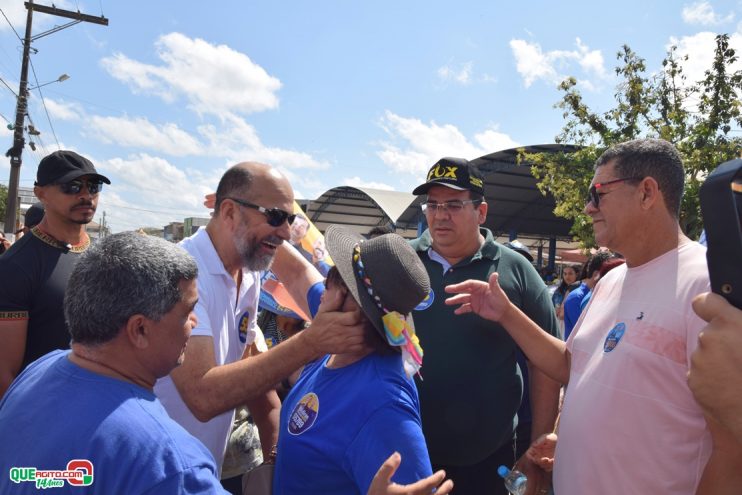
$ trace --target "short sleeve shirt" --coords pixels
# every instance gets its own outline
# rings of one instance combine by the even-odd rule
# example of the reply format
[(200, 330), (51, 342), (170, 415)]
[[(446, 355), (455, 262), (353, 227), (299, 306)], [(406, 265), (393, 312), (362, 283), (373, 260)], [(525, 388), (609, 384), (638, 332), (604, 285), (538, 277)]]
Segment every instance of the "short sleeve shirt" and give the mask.
[(597, 283), (591, 299), (567, 342), (571, 355), (570, 377), (560, 421), (554, 471), (555, 491), (562, 494), (583, 493), (619, 494), (652, 493), (694, 494), (711, 451), (710, 434), (700, 408), (687, 385), (690, 357), (697, 344), (698, 334), (705, 324), (692, 310), (691, 301), (696, 295), (709, 290), (705, 248), (694, 242), (689, 242), (640, 266), (629, 268), (625, 265), (616, 267)]
[(35, 228), (31, 232), (20, 239), (4, 254), (0, 258), (0, 321), (28, 320), (26, 344), (21, 370), (30, 363), (52, 350), (69, 348), (70, 335), (65, 322), (63, 308), (64, 295), (69, 278), (76, 263), (89, 245), (89, 240), (79, 246), (64, 245)]
[[(217, 366), (239, 361), (247, 347), (255, 341), (259, 347), (265, 348), (263, 336), (256, 324), (260, 286), (260, 273), (244, 270), (239, 290), (234, 280), (226, 271), (210, 239), (206, 229), (202, 227), (197, 233), (181, 242), (181, 246), (195, 258), (199, 272), (197, 283), (199, 299), (194, 311), (199, 322), (192, 332), (191, 336), (206, 336), (213, 339), (215, 361)], [(190, 411), (177, 390), (169, 375), (156, 382), (155, 392), (170, 416), (206, 445), (216, 460), (220, 471), (234, 414), (233, 410), (223, 413), (204, 423), (198, 420)]]

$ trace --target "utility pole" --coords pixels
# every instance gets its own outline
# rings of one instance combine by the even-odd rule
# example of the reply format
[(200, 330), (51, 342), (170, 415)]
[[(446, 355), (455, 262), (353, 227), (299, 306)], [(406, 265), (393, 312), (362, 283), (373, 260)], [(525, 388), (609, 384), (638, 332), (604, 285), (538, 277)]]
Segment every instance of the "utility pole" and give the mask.
[[(57, 8), (34, 4), (32, 0), (24, 3), (28, 11), (23, 47), (21, 74), (18, 93), (14, 128), (13, 145), (6, 153), (10, 160), (10, 174), (5, 221), (6, 238), (13, 238), (16, 230), (16, 215), (18, 207), (18, 199), (20, 172), (22, 161), (22, 152), (25, 145), (24, 132), (24, 120), (27, 113), (28, 81), (28, 70), (31, 42), (42, 37), (81, 22), (89, 22), (108, 26), (108, 19), (102, 16), (98, 17)], [(69, 23), (56, 27), (32, 37), (32, 18), (33, 10), (74, 20)]]

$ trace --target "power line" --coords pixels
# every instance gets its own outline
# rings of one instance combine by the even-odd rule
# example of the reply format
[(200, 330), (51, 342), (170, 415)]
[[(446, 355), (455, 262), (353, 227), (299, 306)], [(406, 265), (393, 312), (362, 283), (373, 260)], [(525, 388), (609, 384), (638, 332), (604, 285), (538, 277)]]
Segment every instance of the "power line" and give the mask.
[(0, 78), (0, 82), (9, 90), (10, 90), (13, 95), (17, 98), (19, 96), (15, 92), (8, 84), (4, 79)]
[(56, 143), (59, 150), (60, 145), (53, 126), (45, 101), (43, 94), (41, 90), (41, 85), (39, 85), (37, 76), (36, 74), (34, 65), (32, 61), (30, 61), (31, 68), (34, 75), (34, 79), (36, 80), (37, 89), (41, 98), (42, 105), (44, 109), (47, 119)]
[(173, 214), (177, 214), (185, 216), (188, 215), (198, 215), (192, 211), (188, 212), (185, 212), (181, 210), (171, 210), (167, 211), (159, 210), (153, 210), (138, 208), (130, 207), (119, 205), (112, 205), (112, 207), (130, 210), (151, 213), (172, 215)]
[(0, 9), (0, 14), (1, 12), (3, 16), (17, 37), (19, 41), (22, 41), (22, 39), (17, 32), (12, 24), (7, 17), (2, 9)]
[[(6, 154), (10, 159), (10, 176), (4, 224), (6, 229), (13, 229), (16, 224), (17, 192), (19, 185), (20, 170), (22, 165), (22, 155), (25, 142), (23, 133), (24, 127), (23, 123), (27, 109), (27, 98), (28, 68), (32, 41), (39, 38), (56, 32), (81, 22), (89, 22), (100, 25), (108, 25), (108, 19), (57, 8), (53, 4), (52, 7), (35, 4), (29, 0), (25, 5), (27, 12), (27, 17), (24, 37), (22, 42), (23, 52), (21, 67), (20, 87), (16, 107), (16, 122), (14, 126), (13, 145)], [(32, 37), (32, 20), (34, 11), (71, 19), (74, 21), (36, 35)]]

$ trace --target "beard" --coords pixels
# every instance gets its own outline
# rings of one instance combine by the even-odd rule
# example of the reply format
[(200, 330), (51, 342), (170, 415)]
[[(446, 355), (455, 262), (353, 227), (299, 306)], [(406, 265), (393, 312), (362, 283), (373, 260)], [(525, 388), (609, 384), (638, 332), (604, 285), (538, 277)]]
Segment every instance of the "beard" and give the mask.
[(234, 240), (236, 249), (242, 259), (242, 264), (244, 268), (250, 271), (264, 271), (269, 269), (275, 256), (275, 252), (265, 253), (261, 252), (263, 242), (268, 242), (277, 246), (284, 242), (281, 238), (271, 235), (259, 240), (251, 236), (248, 226), (244, 223), (236, 230)]
[[(70, 210), (70, 215), (69, 220), (73, 223), (81, 225), (85, 225), (90, 223), (93, 219), (95, 213), (97, 209), (97, 205), (90, 201), (82, 201)], [(93, 212), (84, 214), (82, 217), (76, 216), (80, 214), (76, 212), (75, 208), (80, 207), (79, 206), (92, 208)]]

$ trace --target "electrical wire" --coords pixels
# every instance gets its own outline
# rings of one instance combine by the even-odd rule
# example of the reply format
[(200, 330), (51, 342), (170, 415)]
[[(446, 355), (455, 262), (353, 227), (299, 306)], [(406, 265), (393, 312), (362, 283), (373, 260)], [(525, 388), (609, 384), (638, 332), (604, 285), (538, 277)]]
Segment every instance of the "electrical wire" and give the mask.
[(48, 122), (56, 143), (59, 150), (61, 147), (55, 132), (55, 130), (50, 117), (41, 88), (39, 84), (34, 65), (30, 58), (29, 59), (30, 65), (36, 81), (37, 88), (35, 89), (38, 91), (41, 98), (42, 105), (46, 114), (47, 120)]
[(0, 78), (0, 82), (9, 90), (10, 90), (13, 95), (17, 98), (19, 96), (15, 92), (8, 84), (4, 79)]
[(23, 42), (22, 39), (2, 9), (0, 7), (0, 11), (12, 30), (20, 41)]

